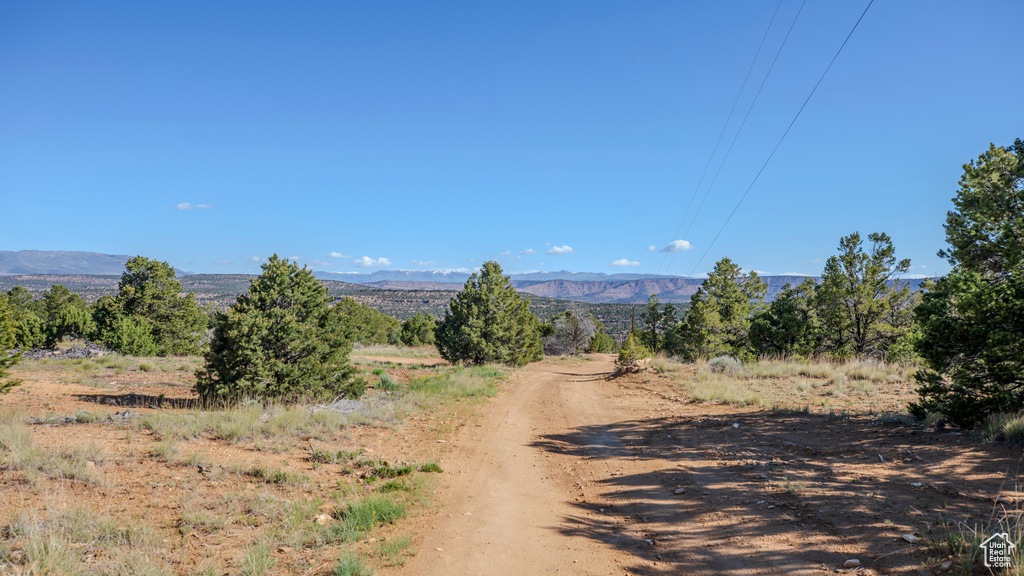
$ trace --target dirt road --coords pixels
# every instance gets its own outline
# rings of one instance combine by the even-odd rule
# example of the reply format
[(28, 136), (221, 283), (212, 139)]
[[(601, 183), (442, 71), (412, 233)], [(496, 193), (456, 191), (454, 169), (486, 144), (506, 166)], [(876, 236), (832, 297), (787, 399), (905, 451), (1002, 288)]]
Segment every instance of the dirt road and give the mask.
[[(610, 358), (570, 367), (536, 363), (516, 375), (503, 394), (489, 406), (478, 424), (463, 428), (444, 467), (450, 482), (442, 491), (442, 511), (438, 524), (428, 535), (415, 558), (403, 572), (422, 575), (579, 574), (621, 573), (622, 553), (600, 541), (575, 537), (574, 532), (585, 529), (603, 513), (598, 503), (599, 481), (623, 470), (633, 458), (614, 433), (600, 431), (601, 425), (614, 423), (616, 414), (608, 408), (603, 388), (614, 387), (605, 381), (612, 367)], [(558, 449), (548, 450), (538, 444), (545, 435), (569, 433), (586, 425), (596, 430), (580, 454), (561, 454)], [(639, 546), (640, 534), (621, 534), (621, 546)]]
[(537, 363), (519, 371), (475, 423), (462, 428), (448, 443), (438, 511), (417, 541), (418, 554), (404, 567), (386, 573), (426, 575), (637, 574), (834, 574), (849, 559), (859, 559), (858, 574), (929, 574), (925, 542), (941, 533), (940, 520), (986, 519), (994, 510), (1019, 507), (1022, 494), (1014, 491), (1021, 448), (978, 444), (960, 435), (926, 429), (888, 426), (866, 417), (840, 419), (691, 403), (676, 390), (645, 376), (611, 379), (612, 356), (576, 365)]

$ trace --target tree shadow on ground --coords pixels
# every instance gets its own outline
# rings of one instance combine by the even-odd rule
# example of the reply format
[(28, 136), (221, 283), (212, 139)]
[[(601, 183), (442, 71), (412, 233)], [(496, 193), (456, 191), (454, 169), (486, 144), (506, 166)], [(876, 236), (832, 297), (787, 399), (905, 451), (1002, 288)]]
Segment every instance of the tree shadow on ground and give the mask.
[(201, 404), (199, 398), (170, 398), (145, 394), (128, 393), (124, 394), (78, 394), (73, 396), (78, 400), (92, 403), (122, 407), (149, 408), (164, 408), (189, 409), (200, 408)]
[[(891, 426), (868, 417), (830, 418), (814, 414), (767, 412), (663, 417), (581, 427), (565, 433), (540, 436), (532, 445), (548, 452), (608, 465), (607, 476), (593, 479), (593, 489), (583, 490), (574, 505), (579, 510), (556, 528), (564, 534), (596, 540), (634, 556), (629, 572), (652, 576), (666, 574), (814, 573), (841, 568), (847, 559), (858, 558), (862, 566), (886, 573), (916, 573), (931, 554), (923, 544), (943, 534), (942, 520), (985, 520), (997, 509), (992, 498), (1008, 489), (1007, 478), (1015, 478), (1022, 464), (1019, 448), (980, 443), (968, 437), (917, 427)], [(914, 545), (900, 536), (915, 533), (919, 540)]]

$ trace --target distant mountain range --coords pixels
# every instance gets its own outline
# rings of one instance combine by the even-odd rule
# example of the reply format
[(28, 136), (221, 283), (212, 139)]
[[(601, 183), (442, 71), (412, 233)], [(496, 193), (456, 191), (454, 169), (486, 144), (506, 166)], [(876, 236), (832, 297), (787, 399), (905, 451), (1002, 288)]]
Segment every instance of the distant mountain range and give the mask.
[[(656, 294), (662, 302), (687, 303), (703, 282), (702, 278), (695, 278), (646, 274), (612, 274), (560, 271), (510, 274), (513, 286), (521, 292), (551, 298), (572, 300), (593, 303), (646, 303), (651, 294)], [(404, 270), (390, 270), (364, 274), (344, 274), (325, 272), (315, 272), (316, 276), (324, 280), (337, 280), (384, 289), (401, 290), (450, 290), (464, 284), (471, 274), (463, 272), (439, 272)], [(769, 289), (767, 299), (772, 300), (786, 284), (798, 284), (806, 277), (800, 276), (762, 276)]]
[[(703, 280), (698, 278), (662, 277), (651, 276), (646, 278), (631, 280), (573, 280), (555, 279), (546, 281), (522, 280), (513, 274), (511, 283), (518, 291), (544, 297), (594, 303), (646, 303), (651, 294), (656, 294), (662, 302), (689, 302), (690, 298), (700, 287)], [(450, 283), (388, 280), (361, 284), (381, 289), (400, 290), (451, 290), (459, 287)], [(767, 300), (773, 300), (786, 284), (796, 285), (804, 280), (804, 276), (761, 276), (768, 286)]]
[[(459, 271), (384, 270), (368, 273), (341, 273), (321, 271), (314, 272), (317, 278), (361, 284), (375, 284), (383, 282), (417, 282), (441, 284), (464, 284), (469, 277), (470, 273)], [(509, 275), (512, 280), (538, 283), (556, 280), (583, 281), (601, 281), (636, 280), (662, 278), (680, 278), (676, 276), (670, 276), (647, 274), (612, 274), (563, 271), (542, 271)]]
[[(111, 255), (91, 252), (22, 250), (24, 251), (0, 251), (0, 276), (35, 275), (113, 275), (120, 276), (125, 269), (126, 262), (135, 256), (123, 255)], [(180, 276), (190, 274), (175, 268), (176, 273)]]
[[(703, 280), (698, 278), (644, 274), (612, 274), (560, 271), (510, 274), (513, 285), (519, 291), (541, 297), (592, 303), (638, 304), (647, 302), (651, 294), (656, 294), (662, 302), (687, 303), (700, 286)], [(131, 256), (98, 254), (88, 252), (0, 251), (0, 276), (41, 275), (120, 275)], [(459, 290), (469, 277), (469, 273), (461, 271), (386, 270), (363, 274), (348, 274), (318, 271), (314, 274), (322, 280), (362, 285), (372, 289), (407, 291), (423, 290), (442, 291)], [(767, 300), (773, 300), (786, 284), (796, 285), (805, 280), (804, 276), (761, 276), (768, 286)], [(922, 280), (908, 280), (913, 288), (919, 286)], [(180, 277), (188, 274), (177, 270)]]
[(43, 274), (77, 274), (100, 275), (119, 275), (124, 271), (125, 263), (133, 256), (121, 255), (112, 255), (88, 252), (23, 250), (25, 251), (0, 251), (0, 276)]

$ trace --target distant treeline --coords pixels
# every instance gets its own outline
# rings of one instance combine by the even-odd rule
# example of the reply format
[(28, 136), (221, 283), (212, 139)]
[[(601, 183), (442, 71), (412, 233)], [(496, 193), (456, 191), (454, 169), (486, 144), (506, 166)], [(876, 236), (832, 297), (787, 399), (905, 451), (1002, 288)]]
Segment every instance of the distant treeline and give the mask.
[[(115, 351), (137, 356), (199, 354), (217, 308), (211, 305), (200, 306), (193, 292), (186, 292), (170, 264), (139, 256), (129, 260), (113, 294), (104, 293), (90, 301), (63, 284), (51, 284), (38, 298), (26, 287), (17, 284), (5, 292), (5, 307), (13, 322), (13, 347), (24, 349), (55, 346), (65, 338), (81, 338), (100, 343)], [(334, 304), (337, 319), (347, 340), (364, 344), (402, 343), (402, 321), (346, 297), (339, 297)], [(99, 280), (110, 281), (106, 278), (76, 276), (72, 278), (94, 290)], [(405, 340), (419, 342), (423, 339), (409, 334)], [(244, 278), (248, 287), (249, 277), (235, 277), (231, 279)], [(224, 282), (217, 282), (217, 288), (224, 288)], [(103, 286), (103, 292), (109, 292), (109, 287)]]
[[(321, 280), (329, 295), (337, 301), (348, 298), (367, 305), (401, 322), (423, 313), (439, 319), (458, 290), (409, 290), (385, 289), (337, 281)], [(33, 298), (39, 298), (55, 284), (62, 285), (77, 295), (86, 303), (92, 303), (104, 296), (115, 296), (119, 291), (120, 277), (80, 275), (35, 275), (31, 276), (0, 276), (0, 291), (7, 292), (17, 286), (24, 288)], [(530, 310), (542, 320), (549, 320), (571, 309), (577, 309), (591, 315), (603, 324), (608, 333), (621, 340), (631, 327), (631, 316), (634, 305), (615, 303), (581, 303), (526, 294), (530, 301)], [(237, 297), (248, 290), (253, 275), (214, 275), (202, 274), (178, 277), (183, 292), (194, 294), (195, 300), (201, 307), (224, 310), (233, 304)]]
[(841, 360), (853, 357), (871, 357), (892, 362), (911, 362), (914, 358), (914, 340), (920, 336), (915, 330), (914, 309), (921, 299), (921, 293), (898, 278), (911, 267), (908, 259), (897, 261), (891, 239), (884, 233), (869, 234), (866, 250), (859, 232), (840, 239), (839, 253), (826, 262), (820, 281), (810, 278), (795, 286), (787, 285), (771, 303), (765, 302), (767, 287), (755, 272), (746, 273), (728, 258), (722, 259), (692, 297), (688, 311), (680, 315), (672, 304), (661, 305), (654, 294), (639, 316), (641, 328), (636, 335), (649, 351), (663, 351), (688, 360), (726, 355), (747, 360), (760, 356), (823, 357)]

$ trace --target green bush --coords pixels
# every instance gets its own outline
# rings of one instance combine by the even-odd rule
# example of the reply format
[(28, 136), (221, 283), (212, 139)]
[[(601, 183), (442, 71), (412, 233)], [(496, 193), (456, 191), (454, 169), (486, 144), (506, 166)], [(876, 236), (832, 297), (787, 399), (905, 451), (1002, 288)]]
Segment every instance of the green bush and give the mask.
[(587, 352), (590, 353), (618, 353), (618, 344), (612, 336), (600, 329), (598, 331), (591, 340)]
[(365, 345), (393, 343), (400, 329), (400, 325), (398, 320), (373, 308), (366, 304), (357, 302), (351, 298), (345, 296), (331, 308), (331, 320), (341, 332), (347, 340)]
[(886, 359), (889, 363), (905, 366), (916, 364), (920, 359), (915, 350), (916, 343), (920, 340), (922, 334), (917, 330), (909, 330), (890, 346), (887, 352)]
[(377, 388), (381, 390), (387, 392), (394, 392), (399, 391), (400, 387), (399, 383), (394, 380), (387, 374), (381, 374)]
[(133, 316), (120, 316), (113, 320), (108, 331), (102, 340), (111, 349), (124, 355), (137, 356), (151, 356), (157, 354), (157, 347), (154, 341), (149, 324), (143, 319)]
[(622, 371), (635, 368), (637, 363), (642, 359), (650, 356), (650, 352), (639, 343), (631, 332), (622, 345), (615, 363), (616, 370)]
[(730, 356), (721, 356), (709, 360), (707, 364), (712, 373), (721, 374), (728, 376), (737, 376), (744, 373), (744, 368), (742, 362), (735, 358)]
[(415, 347), (425, 345), (432, 345), (435, 341), (434, 331), (437, 324), (436, 320), (433, 316), (423, 313), (419, 313), (401, 324), (401, 329), (398, 335), (398, 339), (403, 345)]

